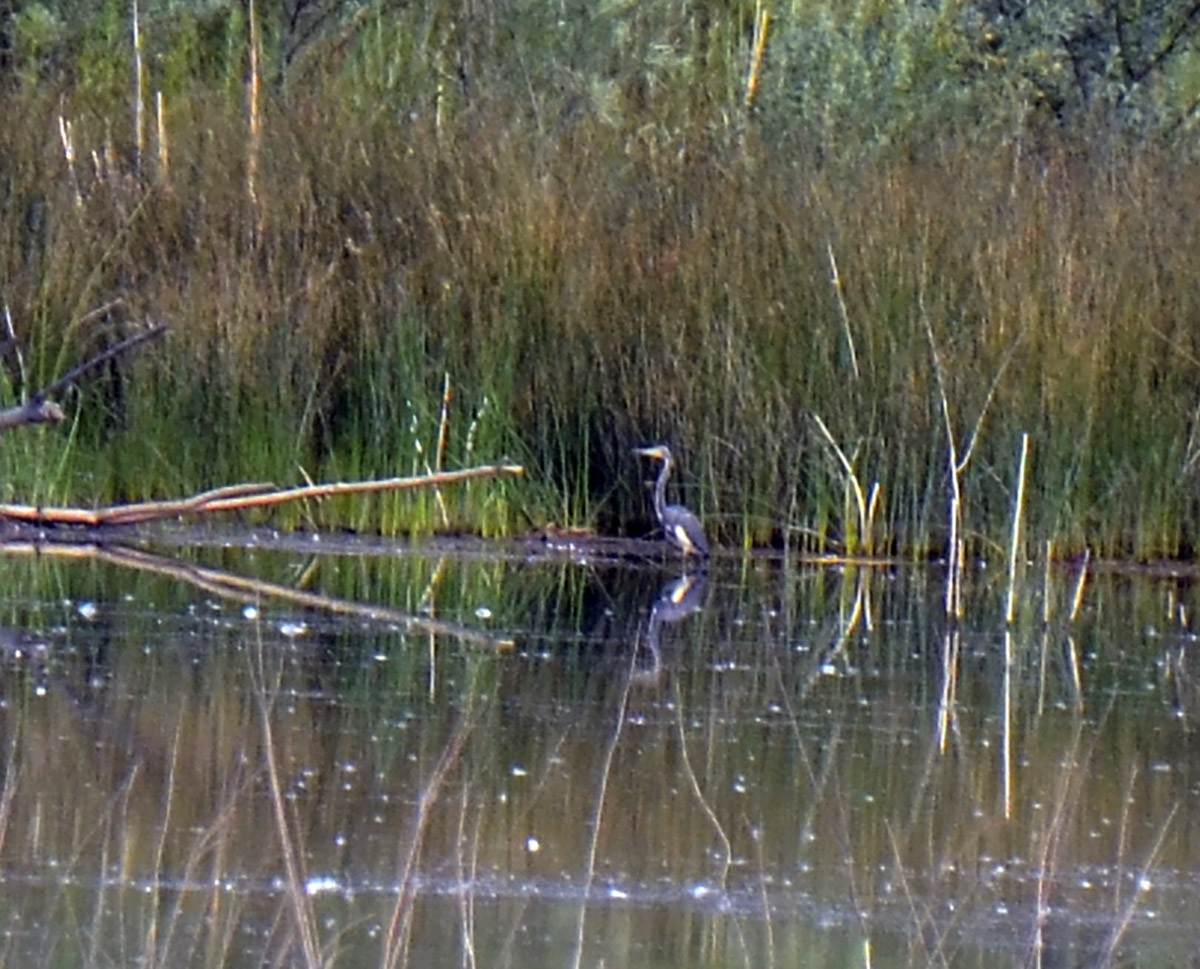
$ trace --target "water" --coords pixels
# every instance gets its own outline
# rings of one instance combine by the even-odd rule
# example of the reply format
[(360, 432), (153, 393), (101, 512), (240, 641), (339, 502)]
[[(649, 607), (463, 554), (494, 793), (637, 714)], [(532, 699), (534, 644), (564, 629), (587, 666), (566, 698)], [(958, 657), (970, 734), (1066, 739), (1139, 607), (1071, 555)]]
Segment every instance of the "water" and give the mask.
[(707, 577), (688, 576), (653, 546), (622, 555), (468, 543), (403, 546), (263, 535), (190, 544), (166, 534), (151, 548), (6, 546), (0, 560), (0, 952), (5, 964), (115, 965), (712, 966), (981, 966), (1186, 965), (1200, 943), (1200, 758), (1193, 577), (1092, 570), (1072, 621), (1077, 569), (1023, 574), (1017, 623), (1003, 625), (1004, 578), (980, 568), (967, 578), (967, 620), (953, 630), (941, 618), (942, 577), (932, 569), (799, 566), (768, 558), (718, 559)]

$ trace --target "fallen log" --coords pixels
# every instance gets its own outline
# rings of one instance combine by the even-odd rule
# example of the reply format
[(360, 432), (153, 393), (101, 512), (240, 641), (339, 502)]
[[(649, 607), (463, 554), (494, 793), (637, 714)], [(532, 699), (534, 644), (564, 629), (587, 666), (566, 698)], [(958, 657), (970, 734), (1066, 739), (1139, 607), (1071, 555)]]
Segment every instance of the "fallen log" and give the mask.
[(488, 465), (454, 471), (440, 472), (417, 476), (374, 480), (316, 484), (281, 489), (270, 483), (250, 483), (227, 486), (185, 498), (117, 505), (91, 509), (82, 508), (0, 504), (0, 519), (30, 524), (91, 527), (145, 523), (193, 515), (253, 509), (309, 499), (320, 499), (344, 495), (402, 490), (429, 486), (433, 487), (500, 475), (522, 475), (525, 469), (518, 465)]

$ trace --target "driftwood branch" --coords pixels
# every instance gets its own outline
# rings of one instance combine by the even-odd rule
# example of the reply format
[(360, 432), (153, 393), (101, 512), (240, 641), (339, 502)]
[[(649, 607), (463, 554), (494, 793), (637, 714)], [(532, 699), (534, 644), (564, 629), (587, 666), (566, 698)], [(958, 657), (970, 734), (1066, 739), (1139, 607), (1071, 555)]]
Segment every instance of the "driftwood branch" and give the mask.
[(212, 490), (185, 499), (146, 502), (90, 509), (78, 508), (49, 508), (26, 505), (0, 505), (0, 518), (32, 524), (85, 526), (120, 525), (158, 521), (196, 514), (244, 510), (309, 499), (327, 498), (342, 495), (402, 490), (428, 486), (437, 486), (502, 475), (522, 475), (523, 467), (515, 465), (489, 465), (454, 471), (379, 480), (320, 484), (280, 489), (269, 483), (240, 484)]
[(33, 400), (45, 399), (58, 393), (90, 372), (99, 368), (109, 361), (141, 344), (164, 334), (168, 326), (160, 323), (123, 340), (74, 368), (57, 380), (36, 392), (33, 396)]
[(53, 401), (35, 398), (27, 403), (0, 411), (0, 431), (8, 430), (12, 428), (37, 424), (62, 422), (65, 416), (61, 408)]
[(0, 432), (29, 425), (60, 422), (65, 418), (62, 409), (50, 398), (81, 378), (118, 356), (147, 341), (161, 335), (167, 328), (165, 324), (155, 324), (149, 328), (121, 341), (75, 368), (53, 382), (35, 392), (26, 403), (0, 411)]

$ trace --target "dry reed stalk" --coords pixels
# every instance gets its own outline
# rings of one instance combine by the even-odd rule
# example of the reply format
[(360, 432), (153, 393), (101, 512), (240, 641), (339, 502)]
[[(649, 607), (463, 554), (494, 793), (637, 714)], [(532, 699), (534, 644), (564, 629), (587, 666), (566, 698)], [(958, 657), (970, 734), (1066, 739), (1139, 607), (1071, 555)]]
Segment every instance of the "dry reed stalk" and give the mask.
[(21, 748), (22, 732), (22, 720), (19, 712), (12, 720), (11, 733), (4, 768), (4, 777), (3, 784), (0, 788), (0, 851), (6, 842), (13, 813), (13, 805), (17, 792), (18, 784), (24, 772), (18, 762), (18, 752)]
[(1029, 440), (1029, 433), (1023, 433), (1019, 460), (1017, 493), (1014, 505), (1013, 519), (1009, 552), (1008, 583), (1006, 607), (1006, 623), (1011, 626), (1014, 620), (1016, 603), (1016, 580), (1021, 528), (1024, 510), (1026, 474)]
[(133, 112), (135, 156), (136, 172), (140, 176), (143, 171), (146, 137), (145, 108), (144, 100), (145, 70), (143, 55), (143, 40), (140, 25), (139, 6), (137, 0), (133, 0), (131, 7), (131, 25), (133, 56), (133, 97), (134, 101)]
[(433, 812), (448, 776), (461, 759), (466, 742), (478, 719), (478, 708), (474, 688), (468, 695), (468, 706), (419, 795), (411, 840), (400, 861), (399, 876), (399, 890), (385, 935), (380, 964), (386, 969), (392, 969), (406, 961), (409, 940), (411, 935), (418, 863)]
[(260, 105), (261, 88), (259, 24), (255, 0), (248, 0), (249, 58), (247, 85), (247, 113), (248, 149), (246, 179), (247, 198), (253, 210), (259, 212), (260, 230), (262, 215), (259, 205), (258, 178), (261, 149), (261, 128)]
[(830, 267), (830, 282), (833, 287), (850, 357), (853, 374), (856, 380), (860, 378), (860, 373), (847, 305), (845, 300), (844, 287), (839, 271), (832, 243), (827, 241), (827, 254)]
[(941, 361), (928, 316), (922, 312), (931, 352), (936, 385), (947, 438), (947, 470), (951, 492), (948, 517), (949, 533), (947, 544), (947, 574), (944, 607), (945, 614), (957, 619), (962, 617), (961, 589), (963, 570), (963, 545), (961, 535), (963, 525), (961, 476), (966, 465), (965, 461), (960, 461), (944, 383)]
[[(432, 473), (441, 471), (448, 441), (449, 429), (449, 410), (452, 397), (452, 387), (448, 371), (444, 376), (444, 383), (438, 427), (438, 434), (435, 453), (434, 467), (430, 469), (427, 464), (426, 471)], [(443, 523), (444, 528), (449, 526), (449, 514), (444, 497), (440, 489), (434, 486), (434, 494)]]
[(999, 385), (1000, 380), (1014, 356), (1019, 340), (1014, 341), (998, 367), (960, 457), (951, 416), (942, 361), (925, 305), (923, 278), (918, 295), (921, 316), (929, 345), (939, 404), (947, 437), (947, 464), (951, 494), (949, 512), (949, 534), (947, 558), (948, 575), (945, 602), (945, 614), (959, 620), (963, 616), (962, 585), (965, 568), (965, 543), (963, 537), (963, 478), (973, 456), (983, 423)]
[[(1148, 872), (1157, 864), (1168, 831), (1172, 825), (1180, 807), (1180, 801), (1176, 801), (1161, 826), (1146, 862), (1133, 882), (1136, 890), (1122, 912), (1120, 919), (1113, 927), (1106, 946), (1105, 956), (1098, 964), (1103, 966), (1116, 965), (1116, 958), (1121, 940), (1127, 932), (1141, 897), (1152, 885)], [(1127, 812), (1132, 799), (1126, 799), (1125, 803)], [(1119, 889), (1121, 882), (1119, 878), (1117, 883), (1119, 903)], [(1126, 823), (1123, 815), (1122, 826)]]
[(629, 697), (633, 681), (633, 667), (636, 662), (636, 651), (631, 657), (630, 675), (626, 676), (621, 693), (613, 731), (606, 745), (601, 765), (595, 808), (591, 820), (584, 874), (583, 898), (579, 908), (573, 957), (569, 964), (574, 969), (581, 969), (585, 936), (585, 926), (589, 902), (595, 878), (600, 836), (604, 828), (604, 809), (616, 750), (625, 727)]
[(1047, 627), (1051, 621), (1052, 615), (1051, 591), (1050, 584), (1051, 564), (1053, 560), (1053, 542), (1046, 540), (1044, 550), (1044, 560), (1042, 594), (1042, 621), (1043, 627)]
[(1003, 710), (1002, 747), (1001, 759), (1002, 763), (1003, 812), (1005, 820), (1011, 820), (1013, 803), (1013, 748), (1014, 744), (1013, 715), (1013, 679), (1014, 657), (1013, 639), (1011, 628), (1006, 628), (1004, 634)]
[(1083, 561), (1077, 580), (1072, 602), (1072, 607), (1068, 618), (1069, 622), (1074, 623), (1081, 609), (1090, 560), (1090, 549), (1085, 549)]
[(1082, 712), (1084, 706), (1082, 685), (1081, 666), (1079, 661), (1078, 648), (1072, 636), (1068, 636), (1065, 649), (1071, 680), (1072, 695), (1074, 700), (1073, 707), (1077, 712)]
[(849, 459), (837, 443), (819, 415), (813, 414), (813, 418), (827, 443), (835, 453), (842, 467), (846, 483), (854, 495), (858, 521), (858, 543), (848, 543), (847, 552), (854, 554), (860, 553), (870, 556), (873, 550), (873, 526), (875, 513), (877, 509), (880, 492), (879, 483), (873, 483), (869, 499), (865, 497), (857, 475)]
[(142, 945), (142, 952), (148, 954), (157, 954), (150, 965), (156, 964), (169, 953), (169, 934), (165, 942), (159, 939), (159, 924), (161, 908), (163, 901), (163, 874), (168, 837), (173, 819), (173, 812), (176, 799), (180, 748), (184, 718), (181, 714), (177, 722), (166, 772), (163, 813), (153, 851), (153, 884), (148, 902), (150, 910), (145, 938)]
[(758, 93), (762, 66), (765, 56), (771, 19), (770, 14), (763, 0), (758, 0), (754, 22), (750, 61), (747, 73), (743, 106), (748, 110), (753, 109)]
[(76, 169), (76, 155), (72, 122), (59, 115), (58, 124), (60, 139), (72, 186), (76, 209), (81, 209), (83, 205), (82, 193)]
[(159, 180), (164, 183), (170, 180), (170, 156), (167, 129), (165, 99), (163, 92), (159, 89), (155, 95), (156, 123), (156, 141), (158, 172)]
[(304, 964), (311, 969), (322, 965), (317, 937), (315, 913), (306, 887), (305, 853), (300, 834), (287, 811), (275, 738), (271, 723), (275, 698), (279, 689), (278, 678), (268, 693), (262, 640), (259, 636), (251, 674), (260, 714), (265, 772), (269, 784), (270, 800), (286, 874), (287, 886), (286, 893), (291, 905), (304, 956)]
[(689, 755), (684, 719), (684, 710), (685, 706), (678, 679), (674, 681), (675, 724), (678, 735), (679, 749), (682, 765), (693, 793), (704, 815), (712, 826), (721, 846), (723, 855), (717, 883), (723, 891), (728, 887), (728, 876), (734, 862), (734, 853), (731, 841), (725, 828), (716, 812), (705, 795)]
[(960, 632), (957, 625), (953, 629), (949, 629), (944, 633), (942, 654), (943, 670), (943, 681), (937, 709), (937, 746), (940, 753), (946, 752), (951, 724), (955, 720), (954, 710), (956, 701), (958, 660), (960, 652)]
[(1039, 834), (1037, 855), (1034, 866), (1037, 873), (1033, 937), (1031, 945), (1033, 950), (1031, 965), (1041, 965), (1045, 948), (1044, 929), (1046, 918), (1050, 910), (1050, 894), (1056, 876), (1059, 872), (1057, 861), (1072, 820), (1077, 817), (1082, 797), (1083, 777), (1086, 773), (1086, 763), (1079, 763), (1082, 744), (1082, 719), (1076, 718), (1072, 730), (1072, 740), (1061, 758), (1065, 768), (1058, 777), (1045, 829)]
[(24, 356), (21, 347), (21, 343), (16, 335), (10, 305), (5, 301), (4, 308), (4, 315), (5, 335), (4, 340), (0, 342), (0, 357), (11, 351), (15, 356), (17, 367), (17, 374), (23, 387), (27, 385), (27, 375)]
[(441, 472), (448, 441), (449, 425), (449, 409), (452, 398), (452, 387), (448, 371), (445, 375), (439, 422), (439, 427), (435, 459), (435, 465), (434, 470)]

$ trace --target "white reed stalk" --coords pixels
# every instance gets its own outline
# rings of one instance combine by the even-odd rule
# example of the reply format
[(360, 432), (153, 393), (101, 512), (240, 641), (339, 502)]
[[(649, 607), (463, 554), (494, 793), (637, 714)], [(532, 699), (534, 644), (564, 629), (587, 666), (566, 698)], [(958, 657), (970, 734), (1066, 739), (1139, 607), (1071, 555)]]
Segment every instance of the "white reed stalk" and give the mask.
[(750, 59), (745, 85), (743, 105), (748, 111), (753, 108), (757, 96), (762, 66), (765, 56), (770, 24), (770, 15), (763, 0), (758, 0), (756, 7)]
[(1023, 433), (1019, 463), (1017, 491), (1014, 507), (1012, 529), (1009, 553), (1008, 585), (1006, 611), (1006, 623), (1010, 625), (1014, 622), (1015, 608), (1015, 591), (1018, 556), (1024, 507), (1026, 474), (1029, 438), (1028, 433)]
[(83, 205), (83, 200), (75, 164), (76, 160), (76, 155), (73, 137), (73, 124), (59, 114), (59, 132), (66, 162), (72, 185), (76, 207), (80, 209)]
[(159, 179), (164, 182), (169, 180), (170, 159), (166, 119), (165, 100), (163, 93), (160, 89), (155, 96), (156, 120), (156, 143)]
[(143, 170), (143, 162), (146, 140), (144, 101), (145, 72), (138, 0), (133, 0), (131, 16), (132, 22), (132, 33), (134, 81), (134, 131), (136, 172), (140, 175)]
[(871, 533), (874, 514), (878, 504), (879, 488), (878, 484), (873, 485), (869, 502), (865, 497), (852, 463), (837, 443), (819, 415), (813, 414), (813, 418), (826, 441), (836, 455), (842, 467), (847, 485), (852, 492), (855, 500), (858, 523), (858, 545), (854, 548), (847, 547), (847, 553), (856, 553), (871, 554), (873, 545)]
[(1014, 664), (1012, 634), (1010, 629), (1006, 629), (1004, 635), (1003, 713), (1002, 756), (1002, 772), (1004, 807), (1004, 816), (1007, 821), (1012, 818), (1013, 788), (1013, 671)]
[(1082, 565), (1078, 576), (1072, 604), (1072, 608), (1069, 617), (1069, 621), (1073, 623), (1076, 619), (1079, 613), (1081, 608), (1090, 560), (1090, 549), (1085, 549)]
[(247, 196), (252, 206), (258, 207), (258, 188), (259, 158), (261, 142), (260, 93), (261, 88), (259, 51), (260, 43), (258, 19), (255, 0), (248, 0), (249, 44), (249, 75), (247, 81), (247, 105), (249, 142), (247, 164)]
[(1052, 542), (1048, 540), (1045, 544), (1044, 561), (1042, 603), (1042, 620), (1043, 626), (1048, 626), (1052, 617), (1052, 608), (1050, 583), (1051, 567), (1053, 559), (1053, 549)]
[(827, 251), (830, 268), (830, 281), (833, 287), (837, 301), (847, 343), (853, 374), (856, 380), (860, 377), (856, 351), (850, 324), (848, 310), (844, 295), (844, 288), (840, 275), (833, 247), (831, 242), (827, 242)]

